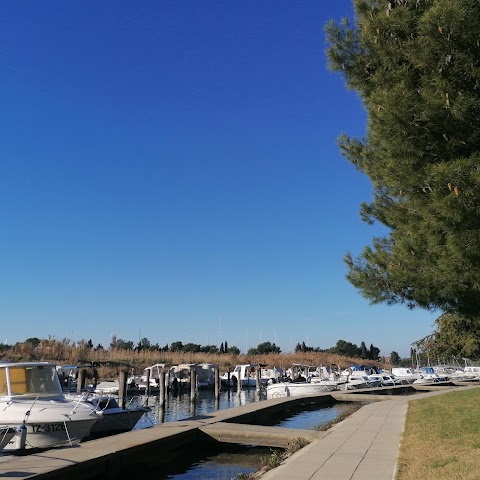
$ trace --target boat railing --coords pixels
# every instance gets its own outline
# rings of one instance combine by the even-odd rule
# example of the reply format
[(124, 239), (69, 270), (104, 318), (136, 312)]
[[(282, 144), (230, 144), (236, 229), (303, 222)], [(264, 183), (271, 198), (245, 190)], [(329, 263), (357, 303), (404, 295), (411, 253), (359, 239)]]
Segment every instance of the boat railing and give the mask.
[(143, 397), (139, 395), (135, 396), (133, 396), (130, 398), (126, 404), (125, 409), (129, 410), (130, 409), (134, 409), (139, 407), (143, 407), (142, 403)]

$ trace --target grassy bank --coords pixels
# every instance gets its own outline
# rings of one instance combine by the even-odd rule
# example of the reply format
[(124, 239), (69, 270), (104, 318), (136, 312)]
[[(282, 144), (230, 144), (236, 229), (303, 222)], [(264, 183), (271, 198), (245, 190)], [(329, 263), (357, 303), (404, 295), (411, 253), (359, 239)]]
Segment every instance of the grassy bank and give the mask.
[(397, 480), (471, 480), (480, 478), (480, 387), (470, 390), (447, 393), (439, 396), (411, 401), (409, 405), (405, 429), (400, 448)]

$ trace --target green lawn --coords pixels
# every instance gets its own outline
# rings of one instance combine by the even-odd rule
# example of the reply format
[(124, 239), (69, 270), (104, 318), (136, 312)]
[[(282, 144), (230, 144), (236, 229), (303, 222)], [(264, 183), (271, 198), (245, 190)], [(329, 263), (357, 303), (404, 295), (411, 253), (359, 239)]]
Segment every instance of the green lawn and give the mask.
[(409, 405), (404, 433), (400, 447), (397, 480), (461, 480), (480, 479), (480, 387), (469, 390), (449, 392), (443, 395), (411, 401)]

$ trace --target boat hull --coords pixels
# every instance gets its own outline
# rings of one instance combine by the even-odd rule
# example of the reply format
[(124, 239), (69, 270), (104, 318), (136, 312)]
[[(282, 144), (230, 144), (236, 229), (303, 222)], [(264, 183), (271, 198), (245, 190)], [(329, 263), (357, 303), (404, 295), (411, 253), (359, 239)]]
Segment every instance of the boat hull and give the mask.
[(269, 385), (266, 390), (267, 394), (267, 399), (284, 397), (308, 395), (313, 395), (330, 391), (337, 389), (336, 386), (319, 383), (280, 383)]
[[(0, 425), (16, 428), (25, 423), (26, 428), (26, 441), (25, 448), (32, 448), (47, 449), (52, 447), (76, 444), (89, 435), (92, 427), (101, 416), (90, 407), (60, 400), (37, 400), (31, 399), (30, 401), (16, 400), (12, 403), (0, 402)], [(5, 450), (17, 449), (16, 436), (5, 445)]]
[(91, 431), (91, 437), (102, 436), (131, 431), (140, 419), (148, 410), (141, 408), (139, 409), (126, 410), (110, 414), (106, 410), (101, 419), (92, 426)]

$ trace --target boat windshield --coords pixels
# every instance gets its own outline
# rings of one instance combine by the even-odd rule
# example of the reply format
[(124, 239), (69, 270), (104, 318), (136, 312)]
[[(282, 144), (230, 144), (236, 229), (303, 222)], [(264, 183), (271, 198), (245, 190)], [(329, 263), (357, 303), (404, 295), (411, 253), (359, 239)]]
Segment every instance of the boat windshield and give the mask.
[(35, 366), (20, 366), (0, 368), (0, 395), (16, 396), (21, 395), (30, 396), (61, 395), (62, 391), (55, 367), (51, 365), (37, 365)]

